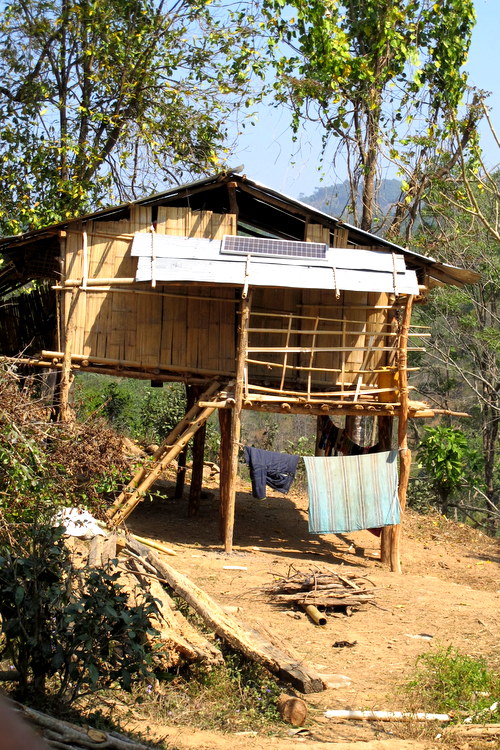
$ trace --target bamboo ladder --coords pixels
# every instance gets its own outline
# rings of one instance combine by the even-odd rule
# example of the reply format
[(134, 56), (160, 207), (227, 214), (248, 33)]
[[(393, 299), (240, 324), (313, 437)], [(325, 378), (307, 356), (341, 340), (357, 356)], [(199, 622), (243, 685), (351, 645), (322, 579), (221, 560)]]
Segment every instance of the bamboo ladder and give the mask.
[(111, 525), (118, 525), (126, 519), (144, 497), (146, 492), (165, 469), (181, 452), (188, 442), (204, 424), (217, 407), (215, 402), (217, 393), (221, 387), (221, 383), (213, 381), (207, 389), (200, 397), (199, 401), (214, 400), (214, 406), (199, 406), (197, 402), (169, 434), (153, 455), (151, 463), (145, 464), (140, 468), (106, 513)]

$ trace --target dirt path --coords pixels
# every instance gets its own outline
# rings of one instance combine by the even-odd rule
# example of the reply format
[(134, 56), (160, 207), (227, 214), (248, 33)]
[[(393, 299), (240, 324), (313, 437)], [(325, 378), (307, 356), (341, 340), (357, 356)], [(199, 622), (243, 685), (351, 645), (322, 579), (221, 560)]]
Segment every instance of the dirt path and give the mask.
[[(128, 521), (129, 528), (138, 534), (166, 542), (177, 551), (177, 557), (168, 560), (208, 591), (221, 604), (239, 608), (238, 617), (269, 633), (316, 668), (332, 687), (322, 693), (306, 696), (310, 708), (312, 737), (276, 740), (220, 735), (221, 745), (212, 738), (202, 738), (200, 732), (172, 729), (183, 737), (177, 741), (179, 747), (218, 748), (276, 747), (285, 750), (299, 743), (313, 749), (340, 742), (345, 750), (361, 747), (369, 750), (371, 740), (378, 750), (436, 747), (432, 744), (403, 740), (405, 730), (393, 724), (389, 728), (362, 722), (334, 723), (322, 717), (324, 710), (337, 708), (398, 710), (404, 707), (396, 689), (410, 672), (418, 655), (437, 647), (451, 645), (472, 656), (486, 656), (500, 667), (498, 614), (500, 601), (499, 544), (477, 532), (439, 517), (423, 517), (410, 513), (404, 523), (403, 576), (392, 574), (377, 561), (379, 541), (368, 532), (332, 536), (310, 537), (307, 528), (307, 497), (299, 493), (285, 497), (271, 491), (264, 502), (252, 499), (248, 484), (242, 483), (237, 499), (234, 554), (227, 557), (218, 544), (217, 489), (204, 500), (198, 518), (186, 518), (186, 500), (159, 499), (141, 504)], [(286, 574), (291, 565), (304, 571), (316, 566), (367, 574), (377, 588), (377, 604), (349, 616), (330, 617), (326, 628), (315, 627), (306, 617), (272, 605), (261, 592), (264, 584), (271, 582), (273, 574)], [(357, 642), (352, 648), (333, 648), (335, 641)], [(225, 570), (226, 565), (244, 566), (245, 570)]]

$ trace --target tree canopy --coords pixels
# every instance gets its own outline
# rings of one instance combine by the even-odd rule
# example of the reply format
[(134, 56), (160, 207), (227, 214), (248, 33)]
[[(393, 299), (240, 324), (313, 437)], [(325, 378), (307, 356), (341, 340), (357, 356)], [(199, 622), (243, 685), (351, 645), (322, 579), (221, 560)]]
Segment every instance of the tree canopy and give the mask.
[(228, 117), (240, 100), (245, 100), (249, 75), (258, 65), (243, 15), (236, 10), (231, 12), (204, 0), (12, 0), (5, 4), (0, 19), (0, 220), (4, 230), (13, 232), (50, 223), (105, 202), (130, 199), (189, 173), (202, 173), (217, 167), (226, 142)]
[[(400, 231), (402, 218), (413, 204), (412, 177), (416, 168), (421, 173), (422, 164), (430, 154), (435, 154), (447, 138), (450, 113), (456, 113), (466, 87), (466, 76), (461, 69), (466, 59), (475, 18), (472, 0), (362, 0), (265, 0), (264, 6), (277, 76), (275, 86), (277, 101), (291, 106), (293, 127), (297, 130), (303, 118), (320, 122), (324, 129), (324, 143), (335, 138), (337, 145), (336, 158), (343, 158), (347, 165), (351, 187), (351, 211), (356, 214), (356, 198), (359, 188), (362, 193), (362, 216), (354, 218), (364, 230), (373, 230), (377, 178), (382, 161), (397, 163), (402, 177), (403, 194), (398, 206), (394, 231)], [(474, 119), (464, 126), (464, 137), (473, 133)]]

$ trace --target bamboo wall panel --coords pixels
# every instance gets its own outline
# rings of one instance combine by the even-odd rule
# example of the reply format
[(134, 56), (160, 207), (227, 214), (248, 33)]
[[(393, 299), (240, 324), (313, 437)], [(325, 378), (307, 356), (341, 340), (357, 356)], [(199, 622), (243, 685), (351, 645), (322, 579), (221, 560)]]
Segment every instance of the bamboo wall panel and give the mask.
[(386, 293), (368, 293), (367, 298), (367, 304), (373, 308), (368, 311), (366, 329), (367, 333), (366, 340), (366, 345), (370, 347), (370, 351), (365, 353), (362, 369), (373, 371), (363, 375), (363, 382), (368, 385), (376, 387), (378, 383), (378, 372), (373, 372), (386, 365), (388, 352), (380, 348), (392, 345), (391, 337), (384, 335), (388, 332), (387, 319), (387, 310), (379, 307), (386, 307), (389, 303), (389, 295)]
[[(344, 291), (344, 308), (346, 315), (347, 321), (343, 323), (343, 329), (345, 332), (343, 345), (350, 350), (345, 359), (345, 368), (346, 372), (341, 381), (345, 384), (351, 385), (359, 381), (355, 373), (363, 368), (363, 363), (366, 353), (361, 349), (366, 346), (366, 340), (367, 310), (358, 308), (368, 305), (368, 294), (355, 292)], [(363, 383), (365, 375), (363, 373), (361, 376)]]
[[(217, 303), (216, 299), (234, 299), (234, 289), (187, 286), (179, 288), (179, 298), (163, 297), (163, 304), (159, 359), (159, 363), (227, 372), (235, 371), (235, 306), (226, 302)], [(203, 237), (213, 239), (220, 239), (226, 234), (234, 234), (236, 230), (236, 217), (230, 214), (220, 215), (205, 211), (193, 212), (186, 208), (159, 207), (156, 231), (177, 236)], [(210, 298), (206, 300), (194, 299), (201, 296)]]
[(317, 224), (308, 224), (306, 228), (306, 235), (305, 237), (306, 241), (311, 242), (324, 243), (330, 246), (330, 229), (321, 225)]
[[(301, 294), (300, 290), (278, 288), (255, 288), (253, 294), (252, 312), (259, 313), (267, 313), (265, 317), (261, 315), (251, 315), (250, 322), (250, 328), (268, 329), (279, 329), (280, 332), (249, 333), (249, 346), (254, 347), (279, 348), (285, 346), (289, 320), (287, 314), (300, 314), (300, 302)], [(281, 379), (281, 371), (277, 368), (252, 363), (249, 367), (249, 377), (250, 381), (256, 380), (267, 381), (275, 383)], [(285, 354), (273, 351), (251, 354), (251, 358), (271, 363), (283, 364)], [(298, 354), (289, 354), (287, 358), (287, 365), (293, 365), (298, 363)], [(289, 346), (299, 346), (299, 336), (293, 335), (289, 341)], [(296, 376), (296, 372), (290, 371), (288, 380), (293, 380)], [(298, 323), (294, 322), (291, 327), (298, 328)]]
[[(320, 318), (317, 329), (319, 333), (316, 337), (316, 347), (343, 347), (342, 330), (342, 323), (323, 320), (321, 318), (330, 318), (342, 320), (345, 313), (343, 305), (343, 293), (337, 301), (334, 292), (324, 290), (318, 294), (313, 290), (303, 290), (303, 313), (308, 318), (302, 322), (302, 327), (310, 331), (314, 325), (314, 318)], [(335, 386), (338, 382), (338, 373), (326, 370), (341, 370), (342, 360), (345, 355), (339, 351), (332, 352), (317, 352), (314, 356), (312, 364), (315, 368), (324, 368), (323, 372), (313, 371), (313, 382), (321, 386)], [(307, 347), (311, 342), (311, 335), (302, 337), (301, 344)], [(301, 357), (301, 365), (306, 366), (309, 361), (307, 354)], [(326, 335), (327, 331), (335, 331), (330, 335)], [(300, 376), (304, 383), (305, 373)]]
[(336, 227), (334, 231), (334, 238), (333, 247), (348, 247), (348, 235), (349, 233), (347, 228)]
[(82, 279), (83, 275), (83, 248), (82, 235), (83, 227), (81, 222), (76, 222), (71, 225), (71, 231), (68, 232), (66, 239), (66, 244), (64, 270), (64, 277), (67, 279)]

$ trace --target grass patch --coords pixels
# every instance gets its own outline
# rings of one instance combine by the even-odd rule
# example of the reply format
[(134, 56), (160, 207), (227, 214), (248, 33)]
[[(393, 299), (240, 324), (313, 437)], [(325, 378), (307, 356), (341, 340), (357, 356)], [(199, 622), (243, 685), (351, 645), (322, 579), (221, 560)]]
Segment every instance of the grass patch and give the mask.
[(412, 711), (422, 710), (437, 713), (452, 713), (455, 721), (459, 722), (468, 717), (472, 717), (472, 722), (483, 723), (500, 723), (500, 704), (491, 710), (492, 705), (500, 701), (500, 675), (491, 670), (483, 659), (474, 658), (450, 646), (421, 655), (418, 659), (414, 677), (403, 687)]
[(183, 675), (176, 676), (168, 682), (162, 682), (155, 686), (149, 686), (135, 697), (135, 713), (152, 718), (155, 722), (173, 725), (188, 725), (199, 729), (230, 732), (250, 730), (276, 731), (281, 721), (276, 706), (278, 696), (283, 692), (270, 673), (258, 665), (249, 662), (235, 652), (224, 651), (224, 666), (209, 670), (196, 666), (192, 667)]

